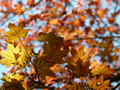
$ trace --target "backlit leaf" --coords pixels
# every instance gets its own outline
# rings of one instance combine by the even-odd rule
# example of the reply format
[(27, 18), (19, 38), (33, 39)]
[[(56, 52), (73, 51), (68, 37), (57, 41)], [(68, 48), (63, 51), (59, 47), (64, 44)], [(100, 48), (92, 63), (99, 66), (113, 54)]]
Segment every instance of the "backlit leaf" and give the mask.
[(99, 65), (97, 66), (93, 69), (91, 71), (92, 74), (95, 75), (103, 75), (106, 79), (108, 77), (110, 78), (115, 75), (113, 74), (115, 71), (115, 69), (110, 69), (110, 66), (109, 65), (105, 65), (103, 66)]
[(63, 45), (52, 45), (48, 43), (49, 44), (45, 43), (44, 43), (43, 47), (44, 51), (44, 55), (50, 59), (50, 62), (57, 64), (55, 63), (64, 63), (63, 57), (65, 57), (68, 53), (70, 51), (66, 50), (60, 50), (62, 46)]
[(62, 37), (58, 37), (53, 33), (55, 32), (51, 32), (47, 34), (42, 32), (41, 31), (38, 35), (37, 40), (41, 42), (47, 41), (51, 44), (54, 45), (55, 44), (56, 45), (63, 44), (63, 38)]
[(16, 64), (17, 64), (17, 59), (18, 61), (20, 54), (19, 56), (20, 49), (19, 48), (19, 44), (16, 48), (11, 44), (9, 44), (7, 45), (8, 51), (1, 51), (0, 53), (2, 57), (5, 57), (1, 59), (0, 62), (2, 65), (6, 65), (7, 68), (12, 66)]
[(10, 43), (11, 41), (11, 43), (15, 43), (19, 38), (24, 38), (28, 32), (30, 30), (28, 29), (23, 29), (23, 23), (19, 23), (18, 26), (16, 26), (13, 24), (9, 23), (8, 28), (9, 26), (10, 31), (7, 31), (3, 32), (5, 36), (7, 36), (8, 37), (6, 41)]
[(89, 65), (90, 67), (90, 60), (88, 60), (89, 49), (88, 51), (84, 56), (84, 47), (81, 47), (78, 52), (74, 49), (72, 47), (71, 51), (72, 57), (66, 57), (66, 62), (68, 63), (67, 67), (72, 70), (72, 72), (73, 76), (78, 77), (76, 78), (87, 76), (90, 72)]

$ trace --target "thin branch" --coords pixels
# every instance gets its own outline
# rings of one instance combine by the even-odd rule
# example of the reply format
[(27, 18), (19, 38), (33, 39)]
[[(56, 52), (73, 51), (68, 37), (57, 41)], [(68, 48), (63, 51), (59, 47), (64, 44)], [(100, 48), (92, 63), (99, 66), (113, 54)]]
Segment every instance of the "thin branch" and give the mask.
[(110, 90), (116, 90), (120, 85), (120, 83), (118, 83), (115, 87)]
[(106, 37), (99, 37), (87, 38), (82, 37), (82, 38), (71, 39), (69, 40), (64, 40), (66, 41), (79, 40), (90, 40), (100, 38), (98, 39), (102, 39), (115, 38), (120, 38), (120, 36), (108, 36)]
[(34, 6), (38, 5), (42, 0), (40, 0), (35, 4), (34, 5)]

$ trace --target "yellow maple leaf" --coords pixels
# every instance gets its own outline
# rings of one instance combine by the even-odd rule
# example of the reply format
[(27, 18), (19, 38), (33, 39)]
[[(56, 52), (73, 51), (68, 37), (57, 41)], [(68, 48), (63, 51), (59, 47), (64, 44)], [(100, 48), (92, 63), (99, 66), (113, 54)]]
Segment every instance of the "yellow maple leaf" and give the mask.
[(57, 45), (65, 43), (63, 42), (63, 38), (62, 37), (58, 37), (53, 33), (55, 32), (49, 32), (48, 34), (41, 32), (38, 34), (37, 40), (41, 42), (48, 41), (50, 44), (55, 45), (53, 44)]
[(11, 90), (19, 90), (17, 89), (22, 90), (28, 90), (27, 87), (27, 83), (28, 82), (24, 81), (24, 78), (25, 76), (17, 74), (7, 73), (10, 75), (8, 76), (4, 75), (3, 78), (0, 79), (4, 81), (4, 82), (2, 86), (1, 85), (0, 89)]
[[(17, 69), (19, 69), (25, 66), (26, 64), (27, 66), (26, 61), (30, 60), (29, 59), (28, 57), (27, 59), (28, 55), (27, 56), (26, 52), (23, 47), (20, 49), (19, 44), (18, 44), (15, 48), (13, 44), (9, 44), (9, 42), (7, 46), (8, 50), (9, 51), (1, 51), (0, 53), (3, 58), (0, 60), (0, 62), (2, 65), (6, 65), (6, 68), (16, 65), (14, 66), (17, 66)], [(29, 55), (31, 54), (31, 51), (28, 51)]]
[(8, 28), (9, 26), (10, 31), (7, 31), (3, 32), (5, 36), (9, 37), (6, 39), (8, 40), (4, 40), (10, 43), (11, 42), (12, 43), (16, 42), (19, 38), (24, 38), (28, 32), (30, 30), (28, 29), (23, 29), (23, 23), (19, 23), (18, 26), (16, 26), (13, 24), (9, 23)]
[(2, 57), (5, 57), (1, 59), (0, 62), (2, 65), (6, 65), (7, 68), (17, 64), (18, 63), (17, 59), (18, 61), (20, 54), (19, 56), (20, 48), (19, 50), (19, 45), (16, 45), (18, 46), (14, 48), (13, 44), (9, 44), (7, 45), (8, 51), (1, 51), (0, 53)]
[(115, 69), (110, 69), (110, 66), (108, 65), (99, 65), (97, 66), (93, 69), (91, 71), (92, 75), (102, 75), (106, 78), (109, 77), (110, 78), (114, 76), (114, 74), (113, 74), (115, 71)]

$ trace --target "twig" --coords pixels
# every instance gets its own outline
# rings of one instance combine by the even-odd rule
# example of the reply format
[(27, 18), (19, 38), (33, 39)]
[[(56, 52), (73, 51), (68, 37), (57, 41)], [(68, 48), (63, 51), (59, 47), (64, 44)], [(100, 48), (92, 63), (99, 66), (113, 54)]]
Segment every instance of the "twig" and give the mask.
[(115, 38), (120, 38), (120, 36), (109, 36), (107, 37), (99, 37), (87, 38), (82, 37), (82, 38), (71, 39), (69, 40), (64, 40), (66, 41), (79, 40), (87, 40), (91, 39), (89, 40), (100, 38), (98, 39), (102, 39)]
[(118, 83), (115, 87), (110, 90), (116, 90), (116, 87), (117, 89), (120, 85), (120, 83)]

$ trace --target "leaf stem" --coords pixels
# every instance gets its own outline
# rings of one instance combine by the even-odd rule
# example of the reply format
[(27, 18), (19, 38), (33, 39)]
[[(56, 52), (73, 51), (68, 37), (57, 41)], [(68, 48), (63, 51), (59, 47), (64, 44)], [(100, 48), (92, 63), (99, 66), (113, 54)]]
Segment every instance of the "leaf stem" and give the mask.
[(33, 64), (27, 51), (27, 50), (24, 45), (20, 37), (19, 36), (19, 40), (26, 52), (29, 59), (29, 60), (32, 64), (33, 66)]
[(19, 37), (19, 40), (24, 48), (28, 56), (29, 57), (30, 57), (27, 51), (27, 50), (22, 42), (22, 41)]

